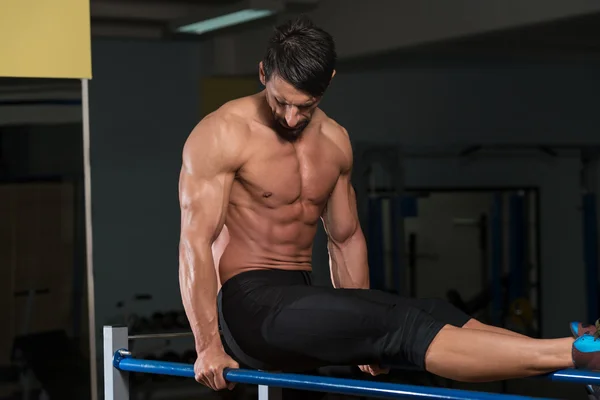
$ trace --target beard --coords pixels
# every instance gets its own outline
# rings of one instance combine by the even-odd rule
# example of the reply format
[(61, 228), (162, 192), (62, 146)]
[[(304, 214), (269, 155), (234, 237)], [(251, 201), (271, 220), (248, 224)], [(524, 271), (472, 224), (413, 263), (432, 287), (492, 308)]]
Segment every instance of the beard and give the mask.
[(286, 122), (276, 118), (273, 124), (273, 128), (278, 135), (283, 139), (291, 142), (295, 141), (300, 138), (301, 134), (307, 126), (309, 124), (309, 120), (305, 120), (301, 122), (293, 128), (289, 127)]

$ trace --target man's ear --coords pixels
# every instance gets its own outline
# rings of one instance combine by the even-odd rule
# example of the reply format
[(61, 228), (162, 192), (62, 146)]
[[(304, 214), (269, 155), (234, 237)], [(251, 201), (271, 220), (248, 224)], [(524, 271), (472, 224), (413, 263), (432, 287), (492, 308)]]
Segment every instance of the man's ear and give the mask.
[(261, 61), (259, 64), (259, 79), (263, 86), (266, 86), (266, 80), (264, 70), (263, 62)]
[(332, 74), (331, 79), (333, 79), (336, 74), (336, 70), (334, 69)]

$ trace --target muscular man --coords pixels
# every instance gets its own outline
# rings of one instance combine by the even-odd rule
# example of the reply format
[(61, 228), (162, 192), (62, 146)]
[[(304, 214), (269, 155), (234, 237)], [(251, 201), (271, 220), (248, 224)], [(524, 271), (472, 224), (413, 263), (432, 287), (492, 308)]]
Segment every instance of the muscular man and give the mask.
[[(573, 324), (574, 337), (545, 340), (533, 339), (476, 321), (444, 301), (405, 298), (370, 289), (366, 245), (357, 216), (355, 194), (350, 182), (353, 158), (348, 132), (317, 107), (334, 75), (336, 56), (332, 37), (303, 18), (278, 26), (258, 70), (265, 89), (258, 94), (229, 102), (197, 124), (184, 146), (180, 185), (181, 221), (180, 280), (182, 300), (194, 333), (198, 358), (195, 364), (196, 380), (216, 390), (227, 388), (222, 369), (243, 366), (267, 370), (300, 371), (330, 365), (360, 365), (364, 372), (375, 374), (387, 371), (381, 366), (411, 365), (440, 376), (461, 381), (486, 381), (531, 376), (569, 367), (600, 368), (600, 346), (582, 325)], [(313, 286), (310, 281), (312, 242), (321, 220), (327, 233), (333, 288)], [(225, 343), (221, 339), (218, 327), (220, 314)]]

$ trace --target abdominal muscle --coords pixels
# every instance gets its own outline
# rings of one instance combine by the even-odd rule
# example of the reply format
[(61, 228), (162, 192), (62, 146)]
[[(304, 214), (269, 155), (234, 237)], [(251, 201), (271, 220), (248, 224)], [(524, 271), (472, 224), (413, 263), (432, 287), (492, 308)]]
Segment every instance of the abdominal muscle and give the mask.
[(252, 270), (278, 269), (311, 271), (312, 248), (317, 226), (316, 221), (307, 222), (304, 218), (282, 220), (282, 213), (290, 215), (285, 210), (271, 209), (264, 209), (259, 212), (252, 210), (233, 207), (228, 213), (227, 221), (220, 235), (213, 245), (213, 256), (217, 273), (221, 284), (239, 273)]

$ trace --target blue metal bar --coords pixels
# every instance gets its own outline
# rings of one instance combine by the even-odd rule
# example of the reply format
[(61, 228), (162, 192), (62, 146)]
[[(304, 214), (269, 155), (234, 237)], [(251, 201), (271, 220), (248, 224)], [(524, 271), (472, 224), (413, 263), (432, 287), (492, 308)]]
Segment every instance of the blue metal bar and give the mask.
[(586, 268), (586, 282), (587, 286), (586, 290), (588, 322), (597, 319), (598, 311), (598, 283), (599, 276), (598, 267), (598, 234), (597, 217), (596, 196), (592, 193), (587, 193), (583, 195), (583, 211), (582, 215), (583, 219), (583, 233), (584, 255), (584, 260)]
[[(113, 365), (118, 369), (124, 371), (171, 375), (185, 377), (194, 378), (193, 364), (187, 364), (168, 362), (138, 359), (127, 356), (122, 356), (116, 351), (113, 361)], [(600, 385), (600, 372), (574, 369), (569, 369), (559, 370), (549, 374), (541, 375), (540, 377), (551, 381), (569, 383), (590, 385)], [(264, 379), (271, 379), (261, 374), (274, 375), (285, 381), (285, 377), (295, 376), (292, 374), (280, 374), (258, 373), (259, 375), (252, 375), (254, 371), (239, 370), (228, 370), (226, 378), (232, 382), (247, 383), (255, 383), (253, 382), (242, 382), (237, 379), (245, 379), (246, 373), (248, 373), (256, 379), (260, 376)], [(324, 379), (323, 377), (314, 378), (318, 380)], [(365, 383), (370, 385), (372, 382), (367, 381)], [(243, 372), (241, 375), (237, 373), (239, 371)], [(354, 380), (352, 382), (363, 382)]]
[[(385, 398), (420, 399), (453, 399), (457, 400), (474, 399), (510, 399), (519, 400), (532, 399), (532, 397), (509, 395), (441, 388), (358, 380), (315, 376), (295, 374), (271, 373), (241, 369), (227, 369), (224, 374), (225, 380), (236, 383), (251, 384), (305, 390), (360, 396), (371, 396)], [(113, 363), (116, 368), (123, 371), (169, 375), (194, 378), (193, 365), (189, 364), (143, 360), (120, 356), (117, 351)]]
[(585, 370), (571, 369), (565, 369), (543, 376), (551, 381), (558, 382), (573, 383), (577, 384), (594, 385), (600, 385), (600, 372), (589, 371)]

